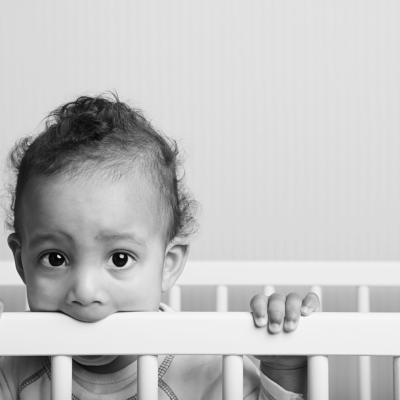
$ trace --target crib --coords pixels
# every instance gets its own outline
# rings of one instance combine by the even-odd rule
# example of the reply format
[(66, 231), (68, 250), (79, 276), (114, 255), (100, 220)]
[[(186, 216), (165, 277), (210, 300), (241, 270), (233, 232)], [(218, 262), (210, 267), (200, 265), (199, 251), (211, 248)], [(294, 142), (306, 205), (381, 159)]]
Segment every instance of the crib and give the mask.
[[(400, 327), (400, 313), (370, 313), (370, 287), (400, 286), (400, 276), (397, 272), (400, 266), (398, 262), (249, 262), (232, 261), (190, 262), (176, 286), (167, 294), (170, 305), (177, 310), (182, 310), (182, 289), (188, 286), (213, 286), (216, 290), (216, 312), (142, 313), (119, 313), (95, 324), (85, 324), (58, 313), (39, 313), (5, 312), (0, 320), (0, 354), (9, 356), (28, 355), (49, 355), (52, 359), (52, 398), (58, 400), (71, 399), (72, 374), (72, 355), (119, 354), (138, 354), (138, 397), (142, 400), (156, 400), (158, 395), (157, 355), (168, 354), (210, 354), (221, 355), (223, 370), (223, 400), (243, 400), (243, 354), (308, 355), (308, 400), (325, 400), (329, 398), (329, 356), (359, 355), (359, 388), (360, 400), (371, 400), (371, 373), (369, 356), (393, 356), (393, 398), (400, 400), (400, 347), (397, 343)], [(229, 287), (238, 286), (260, 286), (261, 282), (267, 295), (274, 291), (274, 285), (307, 286), (319, 295), (323, 305), (324, 286), (352, 286), (357, 288), (357, 312), (320, 312), (303, 319), (297, 330), (291, 334), (268, 335), (266, 330), (255, 330), (250, 312), (228, 312)], [(0, 262), (0, 281), (2, 286), (21, 286), (22, 282), (15, 271), (11, 261)], [(110, 343), (107, 339), (115, 329), (122, 333), (117, 341)], [(163, 341), (157, 340), (157, 333), (161, 328), (165, 333)], [(71, 341), (62, 340), (67, 330)], [(30, 331), (29, 339), (23, 334)], [(348, 329), (336, 329), (345, 325)], [(41, 328), (46, 324), (46, 332)]]

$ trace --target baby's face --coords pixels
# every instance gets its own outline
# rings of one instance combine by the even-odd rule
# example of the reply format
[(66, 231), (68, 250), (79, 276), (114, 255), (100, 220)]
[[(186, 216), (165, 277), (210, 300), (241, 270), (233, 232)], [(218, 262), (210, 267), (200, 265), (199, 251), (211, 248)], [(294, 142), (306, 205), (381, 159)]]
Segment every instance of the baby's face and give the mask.
[(63, 176), (45, 177), (40, 176), (31, 178), (24, 189), (19, 211), (21, 238), (20, 252), (13, 250), (17, 265), (20, 256), (19, 270), (26, 284), (29, 304), (32, 311), (59, 311), (79, 320), (89, 322), (97, 321), (117, 311), (145, 311), (158, 310), (162, 290), (171, 285), (171, 276), (165, 276), (164, 269), (168, 257), (165, 242), (165, 226), (160, 215), (159, 196), (145, 177), (138, 173), (114, 181), (99, 174), (87, 177), (68, 178)]

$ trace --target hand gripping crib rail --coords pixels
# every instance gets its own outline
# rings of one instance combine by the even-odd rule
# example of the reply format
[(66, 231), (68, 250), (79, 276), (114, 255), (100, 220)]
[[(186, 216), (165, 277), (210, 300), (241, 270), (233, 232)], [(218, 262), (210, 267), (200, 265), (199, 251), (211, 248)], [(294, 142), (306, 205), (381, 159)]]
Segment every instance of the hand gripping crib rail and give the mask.
[[(394, 399), (400, 400), (400, 347), (397, 343), (400, 330), (400, 313), (369, 313), (369, 286), (400, 286), (399, 262), (192, 262), (170, 294), (170, 303), (176, 309), (180, 309), (180, 287), (187, 285), (214, 285), (217, 289), (217, 313), (120, 313), (94, 324), (86, 324), (57, 313), (5, 313), (0, 320), (0, 355), (52, 355), (52, 383), (53, 399), (71, 399), (72, 365), (71, 356), (75, 354), (87, 355), (102, 354), (138, 354), (138, 388), (139, 400), (157, 400), (157, 359), (155, 354), (219, 354), (223, 356), (223, 398), (231, 400), (242, 399), (242, 354), (257, 354), (308, 355), (308, 400), (324, 400), (329, 398), (328, 369), (328, 355), (360, 355), (360, 399), (367, 400), (371, 399), (369, 355), (394, 356)], [(321, 286), (358, 286), (358, 313), (319, 313), (304, 319), (295, 333), (272, 336), (261, 330), (255, 330), (250, 313), (226, 312), (228, 303), (228, 285), (258, 285), (265, 282), (265, 293), (272, 293), (274, 289), (270, 284), (301, 286), (312, 284), (312, 289), (322, 297)], [(9, 264), (4, 262), (0, 266), (2, 285), (21, 284)], [(122, 332), (117, 343), (109, 343), (107, 339), (116, 331)], [(157, 339), (160, 331), (164, 332), (162, 343)], [(30, 332), (29, 341), (24, 334), (26, 330)], [(67, 330), (70, 341), (63, 339)], [(335, 329), (345, 325), (347, 329)], [(46, 324), (46, 333), (41, 329)]]

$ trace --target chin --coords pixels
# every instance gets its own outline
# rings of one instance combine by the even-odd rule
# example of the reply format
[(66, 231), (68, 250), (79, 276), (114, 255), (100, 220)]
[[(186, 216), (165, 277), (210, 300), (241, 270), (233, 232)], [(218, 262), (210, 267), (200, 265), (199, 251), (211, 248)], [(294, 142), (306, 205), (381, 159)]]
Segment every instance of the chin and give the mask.
[(115, 360), (118, 356), (119, 355), (95, 355), (91, 356), (73, 356), (73, 360), (82, 365), (87, 366), (101, 366), (109, 364)]

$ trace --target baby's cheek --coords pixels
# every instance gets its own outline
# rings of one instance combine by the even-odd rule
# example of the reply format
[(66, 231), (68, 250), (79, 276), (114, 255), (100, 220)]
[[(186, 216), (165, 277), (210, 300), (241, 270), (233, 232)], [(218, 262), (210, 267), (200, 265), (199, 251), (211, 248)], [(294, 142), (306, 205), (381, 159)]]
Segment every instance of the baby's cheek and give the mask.
[(43, 284), (39, 281), (35, 281), (31, 282), (27, 281), (27, 294), (29, 306), (31, 311), (56, 311), (60, 309), (60, 303), (62, 299), (62, 290), (54, 285)]
[(115, 306), (118, 311), (157, 311), (161, 300), (161, 290), (156, 287), (151, 287), (144, 285), (140, 287), (134, 287), (130, 286), (122, 288), (117, 292), (117, 296), (115, 298)]

